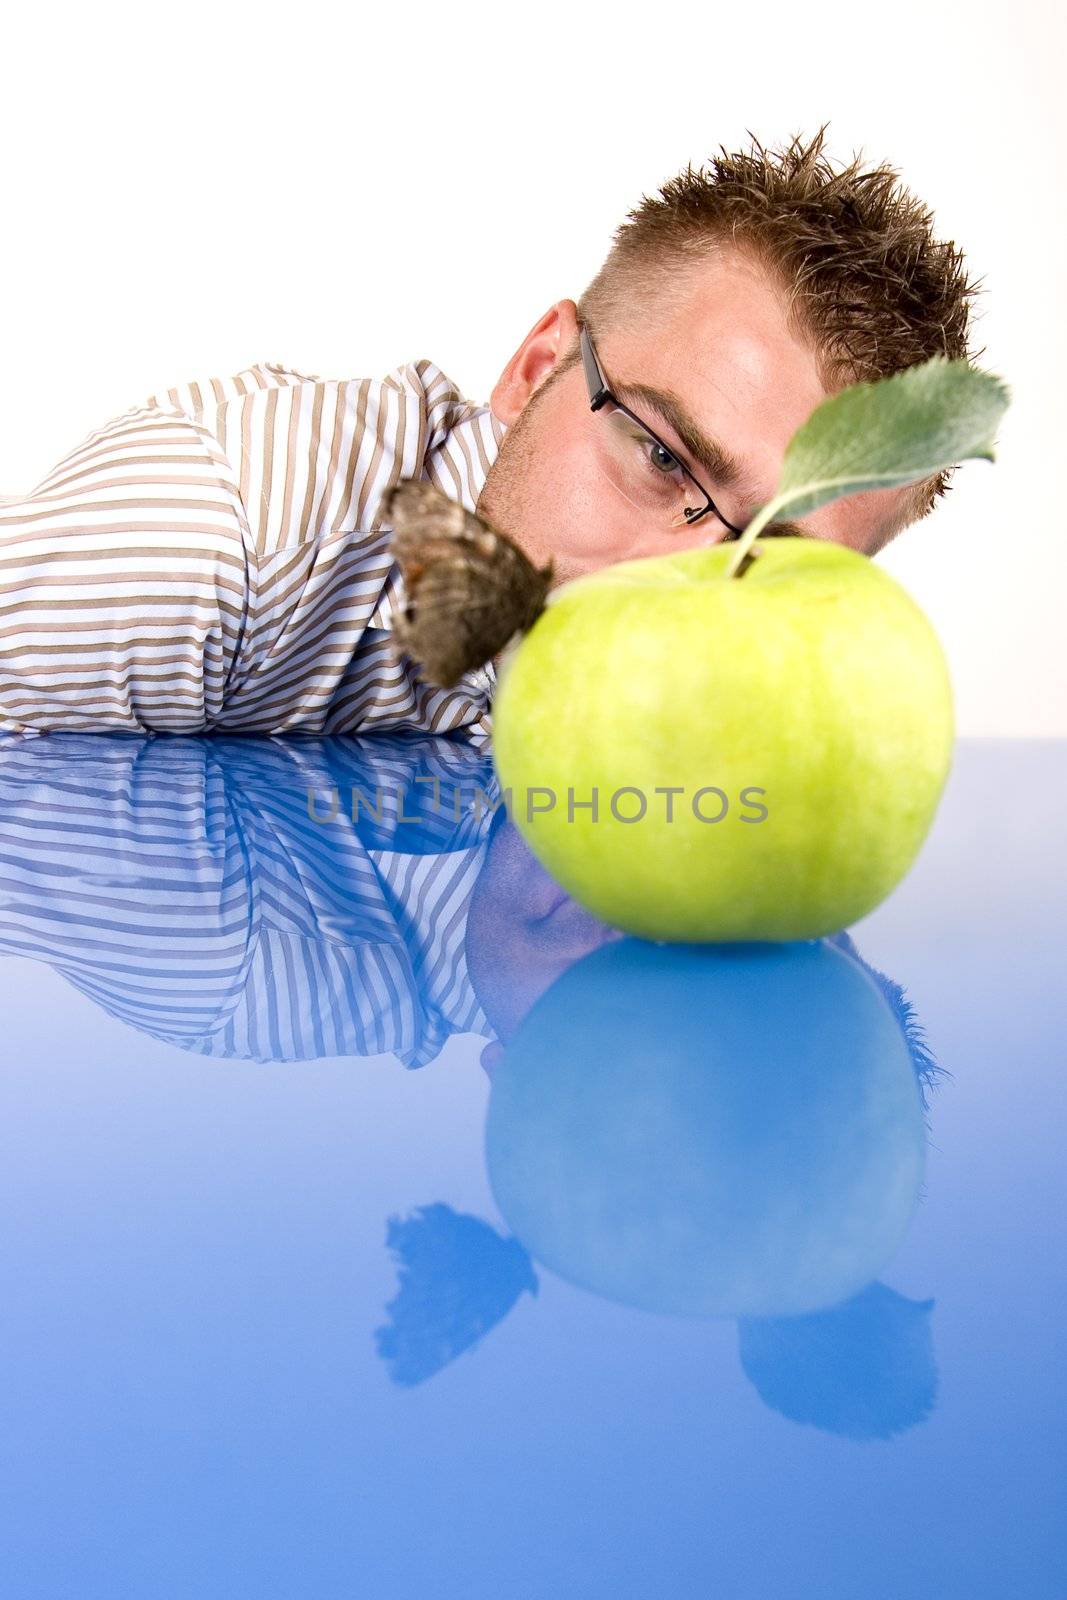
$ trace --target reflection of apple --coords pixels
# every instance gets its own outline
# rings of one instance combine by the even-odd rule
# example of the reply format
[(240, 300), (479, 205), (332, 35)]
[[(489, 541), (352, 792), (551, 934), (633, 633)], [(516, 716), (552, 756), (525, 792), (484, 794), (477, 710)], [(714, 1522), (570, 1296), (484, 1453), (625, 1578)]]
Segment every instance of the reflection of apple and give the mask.
[(906, 874), (928, 831), (947, 775), (953, 731), (951, 693), (945, 661), (932, 627), (902, 587), (867, 558), (831, 542), (784, 536), (761, 541), (755, 561), (740, 577), (726, 578), (729, 544), (615, 564), (556, 588), (534, 626), (503, 654), (494, 704), (494, 760), (516, 825), (551, 876), (603, 921), (647, 938), (685, 941), (803, 939), (841, 929), (872, 910)]
[(486, 1129), (487, 1168), (495, 1199), (509, 1227), (531, 1254), (560, 1276), (624, 1304), (683, 1315), (792, 1316), (835, 1304), (856, 1293), (875, 1277), (901, 1242), (918, 1195), (924, 1164), (925, 1133), (919, 1091), (907, 1041), (879, 986), (856, 960), (827, 941), (699, 947), (623, 939), (582, 958), (533, 1004), (493, 1074)]

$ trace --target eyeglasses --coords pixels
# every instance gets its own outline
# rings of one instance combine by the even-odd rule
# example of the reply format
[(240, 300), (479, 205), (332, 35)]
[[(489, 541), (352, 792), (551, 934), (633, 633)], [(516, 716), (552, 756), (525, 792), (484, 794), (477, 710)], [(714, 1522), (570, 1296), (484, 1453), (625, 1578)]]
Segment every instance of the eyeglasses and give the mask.
[[(712, 511), (732, 534), (739, 535), (743, 530), (728, 522), (709, 495), (670, 448), (612, 393), (585, 324), (580, 327), (580, 347), (592, 411), (601, 412), (609, 425), (603, 432), (602, 466), (606, 476), (631, 504), (643, 511), (665, 518), (672, 527), (691, 526)], [(695, 498), (698, 504), (686, 504)]]

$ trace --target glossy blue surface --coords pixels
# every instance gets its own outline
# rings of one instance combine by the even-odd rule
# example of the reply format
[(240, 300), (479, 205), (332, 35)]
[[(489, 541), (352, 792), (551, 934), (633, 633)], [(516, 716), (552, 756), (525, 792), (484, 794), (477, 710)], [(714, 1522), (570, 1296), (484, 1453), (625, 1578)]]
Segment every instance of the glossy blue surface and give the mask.
[[(0, 978), (4, 996), (0, 1184), (1, 1592), (18, 1600), (282, 1600), (680, 1597), (1061, 1600), (1067, 1593), (1064, 1421), (1064, 914), (1067, 745), (1051, 742), (962, 743), (932, 835), (907, 882), (847, 939), (820, 947), (900, 1029), (925, 1131), (925, 1172), (904, 1236), (857, 1294), (808, 1314), (698, 1317), (630, 1308), (556, 1274), (506, 1222), (486, 1176), (486, 1112), (532, 1039), (544, 1045), (551, 984), (631, 950), (555, 894), (502, 828), (466, 804), (492, 778), (487, 757), (445, 740), (212, 740), (59, 735), (0, 746)], [(761, 1187), (760, 1128), (796, 1129), (804, 1107), (730, 1100), (738, 1184), (699, 1196), (731, 1267), (729, 1196), (756, 1194), (743, 1219), (787, 1259), (791, 1226), (813, 1222), (813, 1162), (796, 1157), (797, 1188)], [(660, 1148), (635, 1143), (642, 1181), (581, 1236), (589, 1271), (615, 1269), (621, 1206), (630, 1243), (693, 1194)], [(674, 1061), (700, 1048), (692, 1013), (662, 990), (644, 1049)], [(769, 1022), (816, 1073), (818, 1024), (784, 1003)], [(742, 1048), (718, 1014), (706, 1022), (722, 1095)], [(386, 793), (381, 816), (346, 823), (351, 787)], [(575, 1039), (595, 1054), (599, 1034), (576, 998)], [(897, 1049), (866, 1022), (846, 1049)], [(462, 805), (430, 806), (434, 779), (460, 786)], [(479, 1055), (494, 1035), (504, 1042), (492, 1089)], [(684, 1111), (723, 1128), (721, 1095)], [(552, 1213), (569, 1249), (578, 1221)]]

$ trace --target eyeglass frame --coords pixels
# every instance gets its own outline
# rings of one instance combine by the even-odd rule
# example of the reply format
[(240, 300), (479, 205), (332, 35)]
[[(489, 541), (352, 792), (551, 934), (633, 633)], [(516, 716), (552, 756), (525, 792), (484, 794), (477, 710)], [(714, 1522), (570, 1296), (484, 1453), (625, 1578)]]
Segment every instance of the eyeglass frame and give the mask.
[(730, 523), (721, 512), (710, 495), (680, 459), (676, 450), (659, 438), (646, 422), (621, 402), (611, 389), (587, 327), (583, 322), (579, 330), (580, 349), (588, 390), (591, 410), (596, 413), (609, 401), (629, 418), (674, 461), (706, 502), (701, 509), (694, 511), (688, 505), (683, 512), (686, 525), (691, 526), (706, 516), (709, 511), (713, 512), (730, 532), (739, 536), (744, 530)]

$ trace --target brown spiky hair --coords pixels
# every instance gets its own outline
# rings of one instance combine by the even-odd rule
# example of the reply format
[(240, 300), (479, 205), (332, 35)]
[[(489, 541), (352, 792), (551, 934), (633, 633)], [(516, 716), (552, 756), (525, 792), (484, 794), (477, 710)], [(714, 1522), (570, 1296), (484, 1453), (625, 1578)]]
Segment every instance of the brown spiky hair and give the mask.
[[(781, 148), (767, 150), (749, 130), (750, 150), (718, 153), (697, 170), (689, 165), (653, 198), (646, 196), (617, 229), (608, 256), (578, 301), (578, 315), (592, 330), (627, 324), (638, 307), (662, 304), (673, 266), (682, 282), (689, 268), (726, 243), (758, 260), (785, 293), (790, 329), (814, 349), (823, 386), (830, 393), (851, 383), (878, 379), (938, 355), (975, 360), (967, 341), (972, 298), (980, 291), (966, 275), (962, 253), (955, 244), (934, 238), (932, 211), (902, 185), (896, 170), (885, 164), (864, 168), (861, 154), (836, 168), (823, 149), (827, 123), (806, 143), (796, 134)], [(951, 467), (907, 489), (888, 535), (926, 515), (948, 488)], [(577, 359), (576, 349), (567, 355), (567, 367)]]

